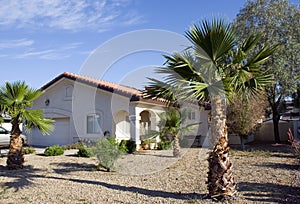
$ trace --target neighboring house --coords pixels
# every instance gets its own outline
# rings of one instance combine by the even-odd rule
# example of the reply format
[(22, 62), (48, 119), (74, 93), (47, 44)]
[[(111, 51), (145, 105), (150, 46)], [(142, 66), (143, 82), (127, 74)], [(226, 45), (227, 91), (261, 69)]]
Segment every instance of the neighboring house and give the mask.
[[(158, 130), (157, 124), (159, 119), (158, 114), (165, 111), (166, 106), (163, 100), (158, 100), (144, 99), (143, 92), (137, 89), (87, 77), (65, 72), (48, 83), (41, 88), (44, 92), (41, 97), (34, 101), (33, 109), (43, 109), (46, 118), (50, 118), (55, 120), (55, 130), (49, 135), (42, 135), (37, 129), (33, 129), (28, 135), (28, 141), (29, 145), (47, 146), (56, 144), (61, 145), (71, 144), (80, 140), (86, 141), (90, 140), (94, 141), (105, 134), (116, 138), (118, 141), (131, 139), (135, 141), (138, 146), (141, 142), (141, 138), (151, 130)], [(207, 111), (202, 110), (200, 111), (198, 106), (192, 106), (187, 108), (191, 111), (189, 118), (190, 122), (200, 121), (202, 122), (196, 130), (192, 134), (198, 134), (205, 135), (208, 129), (208, 123), (207, 121), (208, 115)]]

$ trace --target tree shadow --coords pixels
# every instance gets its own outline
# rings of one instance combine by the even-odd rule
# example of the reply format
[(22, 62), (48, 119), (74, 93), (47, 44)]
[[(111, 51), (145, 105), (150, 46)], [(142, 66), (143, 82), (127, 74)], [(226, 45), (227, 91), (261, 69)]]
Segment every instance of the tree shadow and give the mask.
[(271, 156), (274, 157), (285, 158), (289, 158), (293, 159), (297, 157), (292, 153), (288, 153), (274, 152), (276, 153), (271, 153)]
[(298, 170), (300, 169), (300, 165), (298, 164), (291, 164), (275, 163), (265, 163), (257, 165), (258, 166), (260, 166), (270, 168), (278, 169), (293, 170)]
[(45, 170), (35, 168), (32, 166), (24, 166), (24, 168), (19, 170), (9, 170), (4, 166), (0, 166), (0, 176), (14, 178), (14, 181), (4, 182), (6, 183), (1, 183), (2, 186), (6, 186), (8, 188), (13, 188), (16, 192), (27, 186), (35, 185), (33, 180), (36, 178), (49, 179), (60, 180), (64, 180), (73, 182), (81, 184), (87, 184), (105, 187), (115, 190), (120, 191), (135, 193), (151, 197), (170, 198), (180, 200), (188, 200), (199, 199), (201, 200), (208, 199), (206, 194), (192, 193), (170, 192), (161, 190), (153, 190), (139, 187), (114, 184), (111, 184), (107, 182), (83, 179), (78, 179), (59, 176), (60, 175), (64, 175), (70, 172), (79, 171), (90, 171), (96, 165), (86, 164), (80, 164), (69, 162), (65, 163), (52, 163), (53, 165), (57, 165), (61, 167), (53, 170), (58, 176), (48, 174), (54, 172), (48, 172)]
[(58, 163), (52, 163), (49, 165), (54, 165), (58, 167), (52, 170), (58, 174), (65, 174), (78, 171), (92, 171), (92, 170), (97, 168), (97, 165), (93, 164), (80, 163), (72, 162), (62, 162)]
[(169, 198), (181, 200), (202, 199), (200, 200), (207, 199), (208, 199), (206, 194), (192, 193), (170, 192), (158, 190), (152, 190), (138, 187), (130, 186), (124, 186), (115, 184), (105, 183), (107, 182), (98, 181), (84, 180), (71, 178), (69, 179), (58, 177), (47, 177), (51, 179), (66, 180), (71, 181), (73, 182), (100, 186), (115, 190), (135, 193), (151, 197)]
[(259, 142), (261, 143), (253, 142), (255, 143), (251, 143), (247, 144), (247, 150), (254, 151), (267, 151), (273, 153), (285, 153), (289, 154), (294, 152), (289, 144), (279, 144), (265, 143)]
[(258, 183), (244, 182), (240, 182), (238, 185), (240, 193), (244, 195), (243, 196), (246, 200), (250, 200), (256, 202), (265, 202), (286, 203), (300, 203), (300, 187), (296, 187), (285, 185), (273, 183)]
[(0, 165), (0, 177), (5, 177), (14, 178), (15, 180), (13, 181), (2, 183), (2, 185), (7, 187), (10, 188), (14, 188), (16, 192), (23, 188), (24, 187), (29, 186), (34, 184), (32, 181), (33, 179), (38, 177), (42, 177), (42, 176), (38, 174), (43, 171), (40, 169), (34, 168), (34, 167), (29, 165), (24, 167), (23, 169), (14, 170), (10, 170), (5, 166)]

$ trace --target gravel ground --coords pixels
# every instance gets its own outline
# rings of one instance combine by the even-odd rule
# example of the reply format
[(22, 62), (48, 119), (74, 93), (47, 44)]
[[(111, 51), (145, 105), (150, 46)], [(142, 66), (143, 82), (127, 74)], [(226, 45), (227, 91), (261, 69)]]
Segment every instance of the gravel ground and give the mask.
[[(10, 171), (5, 168), (6, 157), (0, 158), (0, 203), (92, 203), (194, 203), (215, 203), (205, 197), (207, 193), (205, 182), (207, 169), (206, 155), (207, 149), (195, 148), (193, 149), (183, 149), (184, 155), (179, 159), (172, 158), (172, 151), (142, 151), (132, 155), (126, 155), (117, 161), (115, 172), (94, 171), (98, 161), (94, 158), (80, 158), (75, 156), (73, 151), (66, 151), (66, 155), (53, 157), (46, 157), (41, 154), (25, 155), (25, 169)], [(299, 163), (292, 154), (288, 152), (286, 146), (274, 147), (269, 145), (257, 147), (271, 152), (256, 151), (250, 152), (232, 151), (231, 159), (234, 165), (234, 172), (235, 178), (238, 183), (238, 196), (229, 203), (300, 203), (300, 186)]]

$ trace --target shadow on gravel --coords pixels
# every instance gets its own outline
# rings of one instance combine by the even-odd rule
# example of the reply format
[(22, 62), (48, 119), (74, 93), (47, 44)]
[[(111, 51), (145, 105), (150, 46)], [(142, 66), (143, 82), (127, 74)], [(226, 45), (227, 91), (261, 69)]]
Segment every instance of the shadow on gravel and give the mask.
[[(0, 183), (2, 187), (3, 186), (10, 188), (14, 188), (16, 192), (23, 188), (27, 186), (34, 185), (33, 179), (38, 178), (51, 179), (60, 180), (64, 180), (83, 184), (87, 184), (101, 186), (115, 190), (122, 191), (130, 192), (140, 194), (151, 197), (170, 198), (181, 200), (188, 200), (199, 199), (204, 200), (206, 195), (204, 194), (193, 193), (167, 192), (159, 190), (154, 190), (146, 189), (138, 187), (130, 186), (130, 187), (98, 181), (85, 180), (70, 178), (66, 178), (51, 176), (46, 173), (45, 170), (36, 169), (31, 166), (26, 166), (22, 169), (18, 170), (9, 170), (4, 166), (0, 166), (0, 176), (6, 176), (4, 177), (14, 178), (15, 180), (10, 182)], [(83, 170), (91, 170), (92, 166), (89, 164), (83, 165), (85, 164), (64, 163), (59, 164), (54, 164), (60, 166), (65, 169), (55, 169), (54, 171), (59, 174), (63, 174), (76, 171)]]
[(58, 168), (52, 170), (56, 173), (59, 174), (65, 174), (78, 171), (91, 171), (96, 168), (97, 168), (97, 165), (93, 164), (78, 163), (68, 162), (61, 162), (59, 163), (51, 163), (51, 165), (54, 165), (58, 167)]
[(114, 184), (110, 184), (105, 182), (97, 181), (86, 180), (74, 179), (72, 178), (68, 179), (57, 177), (47, 177), (51, 179), (66, 180), (78, 183), (82, 183), (87, 184), (101, 186), (115, 190), (121, 191), (130, 192), (147, 196), (152, 197), (169, 198), (182, 200), (186, 200), (201, 199), (201, 200), (208, 199), (206, 194), (190, 193), (179, 193), (162, 191), (158, 190), (154, 190), (146, 189), (138, 187), (130, 186), (131, 187)]
[(300, 168), (300, 165), (298, 164), (291, 164), (275, 163), (263, 163), (265, 164), (256, 165), (258, 166), (277, 169), (293, 170), (300, 170), (299, 166)]
[(23, 188), (34, 184), (32, 181), (33, 178), (38, 178), (43, 176), (37, 175), (41, 172), (45, 172), (45, 170), (42, 171), (42, 170), (34, 168), (31, 166), (24, 166), (24, 168), (23, 169), (15, 170), (7, 170), (9, 169), (5, 166), (0, 165), (0, 177), (6, 177), (13, 178), (16, 180), (9, 182), (1, 183), (2, 186), (5, 186), (9, 188), (14, 188), (16, 192)]
[(239, 192), (243, 195), (244, 199), (253, 201), (254, 202), (266, 202), (285, 203), (300, 203), (300, 187), (294, 187), (285, 185), (269, 183), (256, 183), (246, 182), (242, 182), (238, 184), (239, 188)]

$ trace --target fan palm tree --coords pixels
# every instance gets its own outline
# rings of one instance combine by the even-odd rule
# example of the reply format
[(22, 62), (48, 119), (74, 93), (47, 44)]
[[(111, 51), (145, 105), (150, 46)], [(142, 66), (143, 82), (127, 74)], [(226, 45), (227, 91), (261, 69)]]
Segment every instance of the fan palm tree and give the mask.
[(255, 47), (259, 39), (259, 35), (250, 35), (244, 42), (239, 42), (236, 34), (231, 26), (223, 21), (216, 19), (210, 22), (205, 20), (199, 25), (193, 25), (190, 30), (186, 32), (186, 36), (193, 45), (180, 53), (175, 53), (170, 56), (165, 56), (167, 60), (166, 66), (157, 68), (157, 72), (164, 75), (164, 83), (150, 77), (150, 84), (148, 89), (146, 95), (153, 98), (166, 96), (172, 96), (178, 101), (194, 100), (199, 101), (209, 101), (211, 105), (211, 123), (209, 132), (210, 138), (210, 143), (213, 148), (208, 158), (209, 166), (207, 185), (210, 196), (215, 199), (221, 199), (233, 196), (236, 192), (236, 186), (232, 174), (232, 165), (229, 159), (229, 152), (226, 121), (226, 102), (233, 98), (239, 92), (247, 94), (248, 97), (253, 96), (273, 81), (272, 75), (268, 74), (266, 69), (262, 66), (274, 51), (277, 46), (259, 48)]
[(185, 109), (179, 113), (179, 109), (169, 107), (166, 111), (166, 112), (161, 113), (158, 115), (160, 119), (158, 126), (160, 130), (161, 131), (155, 132), (157, 131), (152, 131), (151, 134), (155, 136), (159, 135), (163, 135), (164, 136), (168, 135), (172, 136), (173, 144), (173, 156), (175, 157), (179, 157), (180, 155), (180, 146), (179, 137), (185, 133), (186, 132), (190, 132), (197, 125), (199, 125), (199, 122), (195, 123), (188, 124), (186, 125), (184, 124), (187, 118), (187, 110)]
[(20, 136), (21, 133), (20, 128), (20, 124), (23, 123), (24, 130), (30, 131), (32, 127), (37, 127), (44, 135), (51, 132), (53, 127), (51, 119), (47, 119), (43, 117), (43, 110), (32, 110), (28, 109), (32, 106), (33, 101), (39, 97), (43, 93), (39, 90), (36, 90), (28, 87), (24, 82), (18, 81), (13, 83), (6, 82), (4, 86), (0, 87), (0, 106), (1, 112), (6, 114), (11, 117), (11, 121), (12, 127), (11, 134), (9, 151), (7, 161), (7, 165), (9, 169), (19, 169), (23, 167), (24, 159), (22, 152), (22, 139)]

